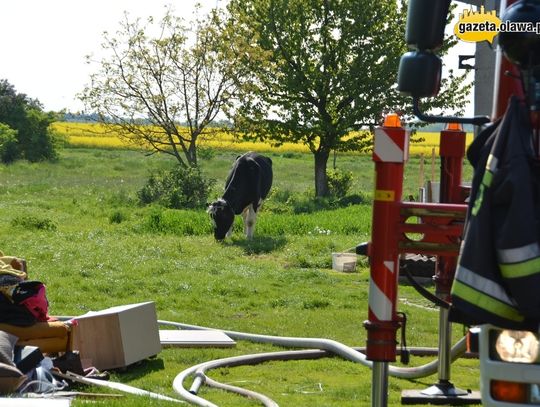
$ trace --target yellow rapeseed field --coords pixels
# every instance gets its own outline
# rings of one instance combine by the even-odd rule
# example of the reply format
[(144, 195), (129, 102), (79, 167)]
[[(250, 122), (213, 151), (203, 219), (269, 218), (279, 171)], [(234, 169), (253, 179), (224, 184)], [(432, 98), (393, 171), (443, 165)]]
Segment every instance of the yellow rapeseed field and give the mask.
[[(88, 147), (113, 148), (131, 148), (128, 142), (119, 137), (118, 134), (107, 130), (104, 125), (93, 123), (54, 122), (52, 126), (53, 131), (64, 138), (68, 144), (75, 146)], [(239, 140), (229, 133), (223, 132), (218, 132), (209, 137), (201, 137), (199, 146), (220, 149), (231, 149), (245, 151), (255, 150), (263, 152), (309, 152), (308, 147), (302, 144), (286, 143), (278, 147), (273, 146), (269, 143), (265, 142), (255, 142)], [(427, 157), (433, 153), (438, 154), (439, 140), (439, 133), (423, 132), (418, 132), (412, 139), (423, 139), (423, 141), (416, 143), (410, 143), (409, 148), (410, 155), (418, 155), (423, 154)], [(468, 146), (472, 140), (472, 133), (467, 133), (466, 142)]]

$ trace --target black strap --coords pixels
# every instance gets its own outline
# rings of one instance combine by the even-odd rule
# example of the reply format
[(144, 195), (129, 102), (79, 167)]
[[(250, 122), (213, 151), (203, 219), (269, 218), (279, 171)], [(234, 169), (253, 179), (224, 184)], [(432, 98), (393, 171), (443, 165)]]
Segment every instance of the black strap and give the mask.
[(416, 290), (419, 293), (425, 298), (441, 308), (450, 309), (451, 304), (441, 299), (426, 289), (417, 282), (412, 275), (406, 266), (403, 266), (400, 271), (403, 270), (407, 278), (410, 283)]

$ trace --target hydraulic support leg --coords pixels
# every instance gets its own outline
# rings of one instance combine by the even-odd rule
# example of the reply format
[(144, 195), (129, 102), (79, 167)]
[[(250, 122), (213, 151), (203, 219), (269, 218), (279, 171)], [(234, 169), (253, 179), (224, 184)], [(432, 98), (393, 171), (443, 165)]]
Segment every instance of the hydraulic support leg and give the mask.
[(367, 359), (373, 361), (372, 379), (372, 407), (383, 407), (387, 406), (388, 382), (388, 363), (396, 360), (396, 333), (400, 326), (400, 320), (396, 313), (396, 304), (399, 267), (398, 239), (396, 228), (400, 218), (400, 206), (402, 191), (403, 167), (407, 157), (408, 141), (408, 134), (401, 126), (396, 115), (391, 118), (398, 120), (391, 124), (388, 115), (385, 121), (385, 126), (376, 129), (375, 134), (373, 158), (375, 162), (376, 174), (373, 210), (372, 238), (371, 242), (373, 250), (370, 257), (369, 319), (363, 324), (367, 330), (367, 346), (366, 353)]

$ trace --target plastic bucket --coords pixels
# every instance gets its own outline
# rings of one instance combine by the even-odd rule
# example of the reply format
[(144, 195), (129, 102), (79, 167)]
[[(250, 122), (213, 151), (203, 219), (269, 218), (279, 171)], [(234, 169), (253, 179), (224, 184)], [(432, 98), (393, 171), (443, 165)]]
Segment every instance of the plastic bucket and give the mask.
[(348, 272), (354, 272), (356, 269), (357, 259), (357, 255), (354, 253), (341, 252), (339, 253), (332, 253), (332, 268), (337, 271)]

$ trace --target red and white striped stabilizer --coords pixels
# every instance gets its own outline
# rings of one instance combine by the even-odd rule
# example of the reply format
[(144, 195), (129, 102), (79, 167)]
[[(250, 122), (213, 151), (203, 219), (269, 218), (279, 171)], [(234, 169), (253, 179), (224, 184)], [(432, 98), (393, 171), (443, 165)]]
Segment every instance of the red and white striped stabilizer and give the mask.
[[(378, 321), (391, 321), (393, 318), (393, 314), (394, 308), (393, 299), (388, 297), (387, 293), (385, 291), (385, 287), (379, 287), (383, 284), (378, 284), (377, 279), (372, 277), (370, 280), (369, 293), (369, 302), (368, 300), (369, 307), (370, 319), (372, 318)], [(383, 267), (378, 270), (380, 275), (381, 272), (385, 274), (388, 273), (390, 274), (381, 279), (383, 281), (393, 280), (395, 275), (395, 261), (383, 261)]]
[(377, 127), (374, 132), (374, 145), (373, 160), (381, 162), (404, 162), (408, 160), (409, 133), (400, 127)]
[(400, 325), (400, 321), (396, 313), (397, 289), (399, 269), (398, 237), (397, 226), (400, 221), (400, 206), (401, 202), (404, 164), (408, 157), (409, 134), (402, 126), (397, 115), (393, 114), (386, 116), (384, 126), (375, 129), (374, 140), (373, 160), (375, 164), (376, 174), (373, 207), (373, 217), (371, 239), (369, 305), (368, 320), (363, 324), (368, 332), (366, 358), (375, 361), (394, 361), (396, 356), (396, 332)]

